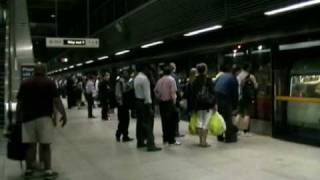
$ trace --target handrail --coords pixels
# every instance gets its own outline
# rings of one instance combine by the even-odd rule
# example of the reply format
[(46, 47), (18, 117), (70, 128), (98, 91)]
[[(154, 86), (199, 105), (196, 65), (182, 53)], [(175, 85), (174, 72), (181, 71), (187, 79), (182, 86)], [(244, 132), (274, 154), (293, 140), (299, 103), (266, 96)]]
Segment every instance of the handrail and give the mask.
[(320, 98), (312, 98), (300, 97), (284, 96), (276, 96), (276, 100), (279, 101), (293, 102), (302, 103), (320, 103)]

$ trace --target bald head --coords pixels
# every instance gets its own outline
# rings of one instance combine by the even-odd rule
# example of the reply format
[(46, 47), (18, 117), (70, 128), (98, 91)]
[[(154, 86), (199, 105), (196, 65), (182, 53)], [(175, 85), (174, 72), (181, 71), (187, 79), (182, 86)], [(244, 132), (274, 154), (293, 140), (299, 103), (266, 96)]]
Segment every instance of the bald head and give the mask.
[(34, 75), (37, 76), (44, 76), (46, 73), (46, 68), (44, 64), (36, 64), (34, 68)]

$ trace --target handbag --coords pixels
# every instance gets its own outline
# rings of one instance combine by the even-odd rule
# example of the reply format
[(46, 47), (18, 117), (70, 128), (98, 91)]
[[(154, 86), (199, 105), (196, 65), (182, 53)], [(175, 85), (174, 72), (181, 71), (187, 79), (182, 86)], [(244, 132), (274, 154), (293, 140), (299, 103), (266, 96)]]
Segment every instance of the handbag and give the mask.
[(192, 113), (191, 116), (188, 127), (190, 134), (194, 135), (197, 134), (197, 115), (196, 113)]
[(223, 117), (219, 114), (220, 113), (216, 111), (216, 112), (213, 113), (209, 121), (209, 128), (208, 128), (210, 133), (215, 136), (218, 136), (223, 134), (226, 130), (226, 124)]
[(13, 160), (21, 161), (25, 160), (26, 156), (27, 148), (27, 144), (22, 143), (22, 124), (20, 123), (16, 123), (14, 124), (10, 124), (8, 128), (8, 132), (7, 136), (8, 140), (7, 147), (7, 158)]
[(232, 120), (234, 125), (240, 130), (247, 130), (249, 126), (249, 119), (243, 117), (242, 118), (240, 114), (236, 114), (238, 115), (234, 116)]

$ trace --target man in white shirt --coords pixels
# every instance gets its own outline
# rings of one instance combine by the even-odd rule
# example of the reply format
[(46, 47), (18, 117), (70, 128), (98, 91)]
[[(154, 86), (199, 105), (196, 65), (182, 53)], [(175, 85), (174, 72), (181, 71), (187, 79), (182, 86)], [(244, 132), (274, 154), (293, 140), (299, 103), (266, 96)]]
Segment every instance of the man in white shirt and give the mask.
[[(136, 65), (136, 68), (139, 73), (138, 74), (135, 78), (134, 81), (134, 85), (136, 101), (137, 125), (136, 130), (137, 142), (137, 146), (138, 148), (147, 147), (148, 152), (149, 151), (158, 151), (162, 149), (157, 147), (156, 147), (154, 142), (153, 127), (153, 114), (151, 94), (150, 87), (150, 82), (148, 78), (145, 73), (148, 71), (146, 65)], [(144, 142), (147, 141), (147, 143)]]

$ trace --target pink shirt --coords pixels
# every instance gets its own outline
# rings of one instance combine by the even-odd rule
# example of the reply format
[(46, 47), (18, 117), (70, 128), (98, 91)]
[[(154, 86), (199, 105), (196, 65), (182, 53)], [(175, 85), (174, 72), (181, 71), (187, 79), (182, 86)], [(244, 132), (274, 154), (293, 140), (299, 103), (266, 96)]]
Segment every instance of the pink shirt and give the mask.
[(176, 97), (175, 94), (177, 90), (176, 82), (175, 81), (173, 77), (169, 75), (166, 75), (159, 79), (155, 87), (154, 91), (157, 98), (162, 101), (175, 100)]

